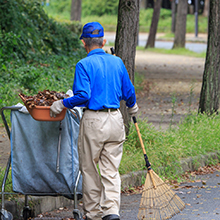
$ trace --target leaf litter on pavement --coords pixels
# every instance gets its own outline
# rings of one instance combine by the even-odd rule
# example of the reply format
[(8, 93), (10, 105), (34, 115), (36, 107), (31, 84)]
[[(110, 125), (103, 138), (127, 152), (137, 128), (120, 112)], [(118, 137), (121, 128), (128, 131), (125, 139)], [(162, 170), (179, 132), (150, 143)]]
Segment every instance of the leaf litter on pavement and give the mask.
[[(181, 175), (181, 180), (180, 182), (176, 180), (165, 180), (166, 183), (172, 188), (180, 194), (190, 194), (194, 192), (193, 190), (196, 190), (204, 188), (206, 193), (210, 193), (211, 189), (217, 187), (215, 186), (209, 186), (207, 189), (206, 183), (204, 180), (200, 179), (195, 179), (199, 176), (200, 177), (203, 175), (216, 173), (216, 176), (219, 177), (220, 175), (220, 163), (219, 163), (215, 165), (210, 165), (198, 168), (198, 170), (194, 171), (188, 171)], [(62, 207), (53, 212), (54, 213), (49, 212), (43, 213), (39, 215), (35, 218), (35, 220), (42, 219), (40, 220), (49, 219), (55, 219), (54, 218), (61, 220), (76, 220), (73, 218), (69, 216), (72, 215), (68, 212), (72, 212), (66, 207)], [(121, 192), (123, 194), (130, 195), (137, 194), (141, 194), (144, 188), (144, 185), (141, 186), (124, 188)], [(202, 204), (203, 202), (204, 201), (199, 201), (196, 199), (202, 199), (203, 196), (197, 192), (198, 193), (195, 193), (195, 198), (193, 198), (193, 202), (196, 202), (196, 204)], [(203, 210), (193, 209), (193, 205), (189, 203), (186, 203), (186, 206), (190, 207), (192, 212), (193, 213), (198, 211), (202, 211)], [(202, 186), (192, 185), (189, 184), (192, 183), (197, 183), (201, 183)], [(190, 190), (192, 191), (186, 191), (184, 192), (180, 190), (183, 189), (192, 189)], [(214, 200), (220, 200), (220, 198), (215, 196)], [(62, 215), (62, 218), (56, 217), (54, 216), (58, 215)], [(64, 212), (68, 213), (66, 217), (63, 217), (65, 216)], [(203, 213), (208, 213), (208, 212), (204, 210)], [(216, 184), (220, 186), (220, 182)], [(82, 202), (78, 205), (82, 206)], [(220, 214), (216, 211), (216, 215)], [(200, 216), (199, 212), (197, 215)], [(184, 184), (182, 186), (182, 183), (186, 183)], [(202, 207), (199, 209), (203, 209)]]
[[(165, 180), (166, 183), (176, 190), (186, 188), (186, 189), (193, 188), (198, 188), (198, 186), (186, 185), (180, 185), (183, 183), (197, 182), (201, 182), (202, 184), (203, 185), (199, 188), (205, 188), (206, 182), (206, 181), (199, 179), (197, 179), (195, 178), (201, 175), (212, 174), (216, 172), (217, 172), (216, 175), (218, 178), (220, 175), (220, 163), (219, 163), (215, 165), (208, 165), (203, 167), (199, 167), (198, 170), (194, 171), (188, 171), (181, 175), (180, 180), (181, 178), (181, 181), (173, 180)], [(122, 193), (128, 194), (138, 194), (142, 193), (144, 186), (143, 184), (142, 186), (132, 187), (123, 188)], [(217, 183), (217, 185), (220, 185), (220, 183)]]

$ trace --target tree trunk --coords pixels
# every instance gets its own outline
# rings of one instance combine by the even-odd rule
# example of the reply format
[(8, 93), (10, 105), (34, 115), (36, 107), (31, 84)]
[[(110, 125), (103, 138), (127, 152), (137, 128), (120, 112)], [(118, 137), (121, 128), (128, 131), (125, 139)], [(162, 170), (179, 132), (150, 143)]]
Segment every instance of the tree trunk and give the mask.
[[(139, 23), (139, 19), (140, 1), (138, 0), (120, 0), (119, 2), (118, 13), (118, 19), (116, 35), (115, 48), (116, 55), (120, 57), (123, 61), (127, 69), (130, 78), (132, 83), (134, 83), (135, 58), (136, 52), (137, 36)], [(124, 102), (121, 102), (121, 105), (120, 110), (121, 110), (126, 128), (126, 132), (128, 135), (130, 119)]]
[(176, 17), (176, 0), (172, 0), (171, 6), (172, 10), (172, 22), (171, 29), (172, 33), (175, 33), (175, 29)]
[(155, 46), (155, 41), (157, 29), (159, 19), (160, 15), (160, 11), (162, 2), (162, 0), (155, 0), (154, 8), (151, 24), (149, 35), (146, 46), (144, 47), (147, 48), (149, 47), (154, 48)]
[(217, 112), (217, 111), (219, 107), (220, 89), (220, 33), (220, 21), (219, 17), (220, 13), (220, 0), (210, 0), (209, 22), (208, 37), (208, 44), (206, 56), (205, 69), (204, 67), (203, 81), (200, 95), (199, 112), (203, 113), (204, 112), (212, 114), (212, 113)]
[(147, 0), (139, 0), (141, 1), (140, 4), (140, 8), (148, 9), (147, 8)]
[(71, 16), (70, 20), (73, 21), (81, 21), (81, 0), (72, 0), (71, 9), (71, 14), (70, 18)]
[(173, 48), (183, 48), (185, 47), (185, 43), (186, 27), (187, 12), (188, 6), (188, 1), (186, 0), (180, 0), (178, 1), (177, 10), (176, 24), (175, 29), (175, 35)]
[(209, 15), (209, 8), (210, 0), (205, 0), (204, 3), (204, 5), (203, 16), (208, 17)]

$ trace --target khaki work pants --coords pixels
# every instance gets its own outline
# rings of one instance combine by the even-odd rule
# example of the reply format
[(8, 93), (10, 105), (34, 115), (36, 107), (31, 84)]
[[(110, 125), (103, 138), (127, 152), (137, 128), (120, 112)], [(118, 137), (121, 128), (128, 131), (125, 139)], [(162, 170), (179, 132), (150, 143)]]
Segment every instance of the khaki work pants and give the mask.
[[(125, 140), (125, 130), (122, 116), (119, 110), (108, 112), (86, 110), (82, 118), (80, 125), (80, 129), (78, 143), (80, 169), (82, 173), (83, 181), (83, 205), (85, 213), (88, 219), (95, 220), (110, 214), (115, 214), (119, 215), (121, 182), (118, 170), (122, 156), (123, 147), (123, 143)], [(98, 163), (99, 170), (96, 168)]]

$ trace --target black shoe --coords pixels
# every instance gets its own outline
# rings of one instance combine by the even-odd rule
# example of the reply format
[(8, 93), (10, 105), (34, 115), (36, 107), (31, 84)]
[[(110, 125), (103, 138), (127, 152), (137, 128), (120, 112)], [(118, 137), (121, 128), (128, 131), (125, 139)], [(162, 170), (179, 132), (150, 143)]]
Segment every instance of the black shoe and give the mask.
[(119, 216), (115, 214), (111, 214), (106, 216), (105, 216), (101, 219), (104, 220), (120, 220)]

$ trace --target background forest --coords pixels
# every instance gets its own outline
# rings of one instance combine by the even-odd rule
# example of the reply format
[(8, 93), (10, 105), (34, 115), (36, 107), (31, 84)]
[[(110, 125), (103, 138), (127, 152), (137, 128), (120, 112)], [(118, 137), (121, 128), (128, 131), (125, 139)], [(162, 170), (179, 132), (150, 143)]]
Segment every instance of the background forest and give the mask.
[[(67, 0), (60, 1), (56, 0), (50, 0), (49, 5), (40, 0), (9, 0), (11, 1), (0, 0), (0, 70), (1, 74), (0, 83), (0, 107), (7, 105), (11, 105), (19, 101), (18, 93), (22, 91), (26, 94), (32, 94), (47, 87), (49, 89), (54, 89), (65, 90), (72, 87), (72, 82), (74, 71), (74, 67), (77, 61), (82, 58), (85, 54), (80, 45), (78, 38), (83, 24), (90, 21), (96, 20), (101, 22), (106, 31), (115, 31), (117, 23), (118, 0), (107, 1), (107, 0), (82, 1), (82, 22), (70, 21), (70, 15), (71, 1)], [(171, 9), (162, 9), (158, 26), (158, 32), (164, 32), (171, 34)], [(153, 9), (149, 7), (146, 9), (142, 8), (140, 11), (140, 17), (139, 21), (140, 31), (149, 31)], [(199, 32), (207, 32), (207, 17), (200, 15), (199, 20)], [(193, 32), (194, 28), (194, 16), (188, 13), (187, 22), (187, 32)]]
[[(18, 95), (21, 92), (27, 95), (32, 95), (41, 90), (47, 89), (65, 92), (72, 87), (75, 65), (81, 58), (87, 56), (79, 41), (79, 36), (83, 24), (90, 21), (100, 21), (104, 27), (106, 31), (115, 31), (117, 23), (118, 0), (106, 1), (108, 0), (82, 0), (82, 17), (81, 22), (70, 21), (70, 15), (71, 1), (65, 0), (61, 1), (55, 0), (50, 0), (47, 6), (46, 1), (42, 5), (42, 0), (0, 0), (0, 92), (0, 108), (16, 104), (21, 101)], [(162, 171), (163, 175), (175, 176), (179, 163), (175, 161), (185, 157), (214, 152), (219, 148), (218, 129), (220, 125), (218, 114), (211, 118), (206, 115), (201, 115), (191, 114), (181, 125), (178, 130), (161, 131), (157, 131), (144, 121), (140, 121), (140, 128), (143, 134), (144, 143), (147, 143), (151, 151), (149, 156), (154, 162), (155, 167), (165, 167)], [(120, 169), (121, 174), (146, 168), (144, 162), (140, 148), (137, 135), (133, 126), (132, 126), (127, 140), (125, 144), (124, 155)], [(171, 35), (171, 10), (162, 8), (158, 26), (158, 32), (163, 32)], [(139, 19), (139, 31), (149, 32), (153, 9), (149, 7), (147, 8), (141, 8)], [(207, 24), (208, 18), (202, 15), (202, 9), (199, 14), (199, 32), (207, 33)], [(189, 13), (187, 16), (187, 25), (186, 32), (193, 33), (195, 22), (194, 15)], [(135, 87), (141, 87), (141, 81), (136, 74)], [(196, 144), (196, 139), (200, 144), (200, 149)], [(211, 161), (213, 164), (217, 161)]]

